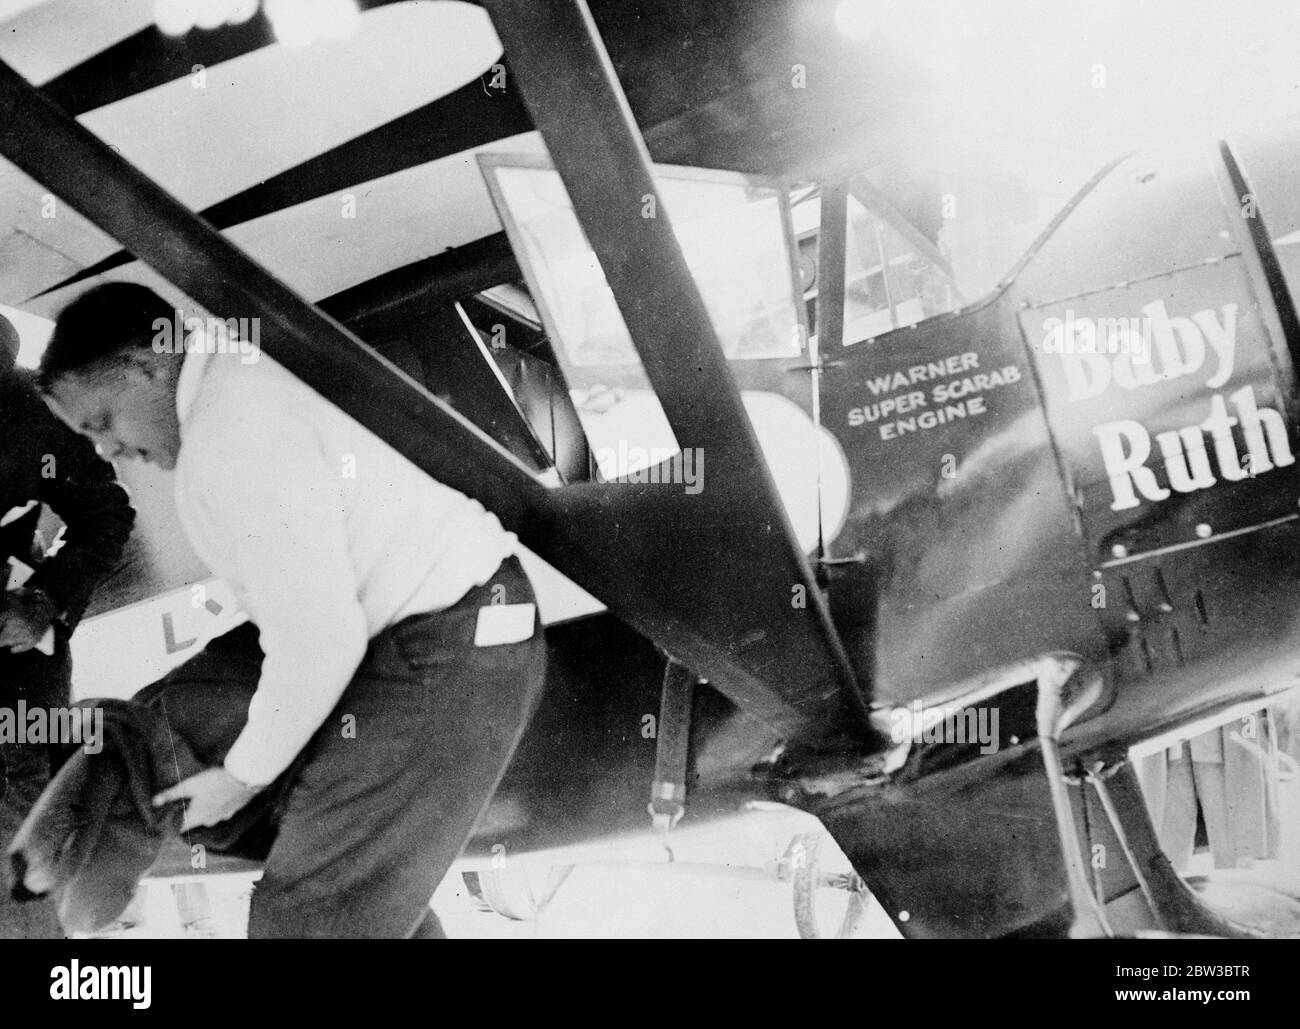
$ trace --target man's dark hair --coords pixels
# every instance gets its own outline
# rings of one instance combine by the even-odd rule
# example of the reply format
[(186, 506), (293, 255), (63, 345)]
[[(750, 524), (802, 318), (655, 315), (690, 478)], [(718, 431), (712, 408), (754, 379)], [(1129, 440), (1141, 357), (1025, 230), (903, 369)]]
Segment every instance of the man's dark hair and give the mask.
[(53, 333), (40, 363), (40, 381), (43, 389), (48, 390), (57, 379), (66, 374), (83, 370), (89, 366), (125, 350), (151, 345), (156, 333), (154, 322), (160, 318), (171, 324), (174, 316), (174, 307), (146, 286), (125, 282), (111, 282), (94, 286), (68, 304), (57, 317)]

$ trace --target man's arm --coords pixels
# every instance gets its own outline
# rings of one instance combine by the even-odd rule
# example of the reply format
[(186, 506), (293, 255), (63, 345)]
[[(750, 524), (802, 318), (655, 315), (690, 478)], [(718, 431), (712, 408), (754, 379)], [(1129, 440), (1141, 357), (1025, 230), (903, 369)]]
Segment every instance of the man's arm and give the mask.
[(35, 400), (41, 411), (43, 432), (33, 434), (40, 447), (41, 474), (39, 499), (51, 508), (65, 524), (62, 545), (54, 556), (41, 563), (26, 585), (28, 589), (38, 589), (52, 597), (65, 624), (72, 629), (81, 618), (96, 588), (116, 569), (136, 518), (126, 490), (118, 483), (113, 465), (101, 458), (88, 440), (70, 430)]
[(245, 784), (263, 787), (287, 768), (335, 706), (364, 655), (369, 635), (349, 551), (343, 508), (341, 461), (324, 456), (313, 428), (286, 412), (262, 412), (260, 417), (243, 419), (213, 439), (198, 430), (185, 471), (185, 483), (196, 492), (213, 530), (234, 550), (236, 568), (212, 570), (238, 583), (264, 654), (258, 688), (250, 705), (247, 724), (224, 760), (226, 771)]

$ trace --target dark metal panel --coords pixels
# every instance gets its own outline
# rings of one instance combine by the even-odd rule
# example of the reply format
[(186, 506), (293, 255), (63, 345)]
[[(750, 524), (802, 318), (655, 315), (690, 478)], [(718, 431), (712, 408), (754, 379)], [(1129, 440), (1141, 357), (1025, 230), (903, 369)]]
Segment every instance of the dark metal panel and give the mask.
[(1004, 294), (979, 307), (929, 320), (844, 349), (823, 372), (822, 414), (825, 427), (841, 442), (851, 474), (851, 503), (847, 524), (831, 545), (831, 588), (841, 624), (858, 624), (862, 640), (874, 641), (877, 695), (901, 703), (961, 693), (995, 672), (1052, 651), (1072, 651), (1093, 660), (1105, 659), (1105, 641), (1090, 601), (1091, 565), (1073, 516), (1010, 297)]
[(526, 101), (569, 192), (575, 210), (600, 261), (645, 368), (682, 449), (695, 448), (706, 456), (709, 469), (706, 487), (694, 495), (672, 488), (645, 495), (653, 524), (662, 534), (660, 546), (642, 549), (647, 565), (639, 570), (646, 594), (668, 610), (689, 611), (703, 636), (722, 641), (794, 706), (807, 713), (823, 735), (852, 728), (866, 736), (865, 704), (808, 563), (798, 547), (698, 289), (682, 255), (664, 204), (657, 204), (654, 217), (643, 216), (647, 197), (658, 196), (649, 157), (589, 11), (580, 1), (542, 5), (516, 0), (489, 0), (488, 7), (517, 74)]
[[(1107, 618), (1112, 621), (1116, 700), (1104, 717), (1082, 724), (1065, 741), (1069, 751), (1085, 753), (1096, 748), (1117, 750), (1243, 701), (1265, 707), (1270, 694), (1295, 686), (1299, 669), (1295, 626), (1300, 623), (1300, 563), (1296, 559), (1300, 537), (1300, 519), (1293, 518), (1167, 554), (1108, 569)], [(1136, 615), (1119, 628), (1115, 615)]]
[[(890, 786), (812, 807), (899, 929), (908, 938), (980, 938), (1006, 935), (1041, 921), (1066, 903), (1066, 886), (1059, 843), (1040, 754), (1033, 750), (996, 757), (906, 786)], [(966, 871), (954, 876), (954, 864)]]
[[(1275, 418), (1283, 398), (1271, 353), (1270, 339), (1240, 256), (1019, 313), (1043, 389), (1045, 411), (1079, 506), (1093, 564), (1100, 565), (1181, 544), (1202, 545), (1217, 535), (1268, 522), (1295, 510), (1295, 467), (1274, 441), (1245, 434), (1239, 422), (1243, 400), (1267, 418)], [(1233, 444), (1242, 462), (1254, 454), (1255, 468), (1245, 476), (1223, 466), (1214, 437), (1203, 428), (1215, 409), (1220, 404), (1234, 423)], [(1072, 333), (1065, 353), (1044, 350), (1057, 326)], [(1091, 353), (1089, 339), (1104, 335), (1116, 352)], [(1143, 458), (1135, 472), (1110, 477), (1134, 454)], [(1182, 433), (1172, 456), (1164, 455), (1165, 433)], [(1170, 476), (1194, 474), (1193, 485)], [(1267, 465), (1261, 458), (1266, 446), (1273, 457)], [(1138, 477), (1152, 477), (1144, 489)]]

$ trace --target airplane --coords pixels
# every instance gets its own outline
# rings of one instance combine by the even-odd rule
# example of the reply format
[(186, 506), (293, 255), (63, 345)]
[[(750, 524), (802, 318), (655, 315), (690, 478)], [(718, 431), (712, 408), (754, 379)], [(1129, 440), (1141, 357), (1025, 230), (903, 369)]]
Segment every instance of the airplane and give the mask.
[[(527, 734), (464, 855), (492, 894), (502, 859), (564, 864), (595, 842), (651, 838), (669, 842), (760, 810), (794, 810), (816, 818), (853, 865), (839, 885), (871, 892), (904, 938), (1272, 934), (1193, 891), (1164, 854), (1129, 753), (1257, 713), (1297, 689), (1297, 351), (1300, 206), (1287, 176), (1300, 131), (1209, 142), (1191, 159), (1126, 155), (1100, 165), (987, 287), (973, 294), (959, 280), (925, 162), (896, 144), (931, 125), (925, 84), (883, 40), (835, 34), (836, 5), (772, 0), (583, 0), (333, 4), (318, 27), (294, 4), (11, 2), (0, 43), (1, 302), (46, 318), (93, 281), (145, 281), (203, 321), (267, 353), (437, 479), (479, 500), (519, 536), (538, 579), (551, 659), (547, 687)], [(183, 598), (154, 634), (167, 659), (196, 644), (195, 624), (235, 613), (180, 541), (160, 472), (122, 468), (141, 514), (135, 547), (82, 633), (114, 635), (124, 613), (159, 596)]]

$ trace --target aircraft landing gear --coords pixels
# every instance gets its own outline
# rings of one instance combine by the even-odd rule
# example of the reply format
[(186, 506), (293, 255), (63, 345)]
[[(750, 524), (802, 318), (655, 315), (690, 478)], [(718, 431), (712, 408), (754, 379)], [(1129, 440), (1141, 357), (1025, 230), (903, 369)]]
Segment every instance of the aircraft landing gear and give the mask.
[[(1158, 930), (1171, 933), (1240, 938), (1262, 937), (1266, 934), (1220, 915), (1203, 902), (1180, 877), (1161, 848), (1131, 763), (1126, 760), (1110, 765), (1097, 760), (1087, 765), (1087, 782), (1093, 785)], [(1069, 933), (1072, 938), (1114, 937), (1102, 899), (1090, 887), (1059, 749), (1060, 734), (1099, 698), (1102, 683), (1099, 677), (1079, 674), (1080, 659), (1063, 654), (1051, 663), (1038, 678), (1037, 729), (1064, 861), (1074, 918)]]
[(1037, 730), (1066, 871), (1070, 898), (1074, 913), (1074, 920), (1069, 933), (1072, 938), (1108, 937), (1113, 936), (1101, 905), (1089, 886), (1059, 750), (1060, 735), (1068, 725), (1097, 700), (1101, 690), (1101, 680), (1094, 676), (1075, 676), (1082, 664), (1079, 658), (1069, 655), (1062, 655), (1046, 662), (1038, 681), (1038, 697), (1036, 711)]
[(535, 891), (527, 869), (501, 869), (491, 868), (475, 872), (464, 872), (463, 878), (472, 899), (482, 910), (489, 910), (513, 921), (536, 921), (573, 871), (573, 865), (555, 865), (548, 870), (544, 884)]
[[(852, 869), (842, 872), (825, 872), (820, 861), (820, 846), (825, 836), (821, 831), (799, 834), (792, 841), (787, 854), (793, 891), (794, 916), (800, 939), (853, 939), (863, 929), (872, 897), (862, 880)], [(843, 903), (843, 911), (837, 926), (829, 933), (823, 931), (823, 917), (837, 901)]]
[(1130, 762), (1126, 760), (1109, 766), (1097, 761), (1090, 765), (1088, 779), (1093, 785), (1133, 872), (1158, 928), (1167, 932), (1237, 938), (1262, 938), (1268, 934), (1239, 923), (1214, 911), (1199, 898), (1176, 871), (1162, 849), (1147, 810), (1138, 780)]

